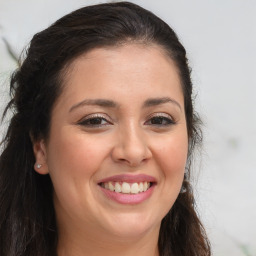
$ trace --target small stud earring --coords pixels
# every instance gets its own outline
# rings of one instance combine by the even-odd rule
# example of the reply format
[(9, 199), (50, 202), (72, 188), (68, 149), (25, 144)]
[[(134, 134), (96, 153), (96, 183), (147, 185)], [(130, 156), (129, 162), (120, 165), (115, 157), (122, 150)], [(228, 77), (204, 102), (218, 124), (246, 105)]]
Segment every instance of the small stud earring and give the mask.
[(42, 164), (36, 164), (36, 168), (39, 169), (42, 167)]

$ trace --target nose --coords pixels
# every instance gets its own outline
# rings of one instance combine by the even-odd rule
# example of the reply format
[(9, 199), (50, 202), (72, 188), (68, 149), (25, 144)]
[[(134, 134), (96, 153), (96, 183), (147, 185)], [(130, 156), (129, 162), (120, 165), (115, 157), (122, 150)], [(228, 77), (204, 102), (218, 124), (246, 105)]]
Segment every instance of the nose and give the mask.
[(149, 160), (152, 156), (152, 154), (147, 142), (147, 141), (143, 133), (140, 128), (131, 127), (128, 129), (124, 129), (120, 130), (116, 136), (115, 143), (114, 147), (112, 151), (112, 157), (115, 162), (122, 163), (129, 165), (131, 167), (137, 167), (141, 165), (143, 163)]

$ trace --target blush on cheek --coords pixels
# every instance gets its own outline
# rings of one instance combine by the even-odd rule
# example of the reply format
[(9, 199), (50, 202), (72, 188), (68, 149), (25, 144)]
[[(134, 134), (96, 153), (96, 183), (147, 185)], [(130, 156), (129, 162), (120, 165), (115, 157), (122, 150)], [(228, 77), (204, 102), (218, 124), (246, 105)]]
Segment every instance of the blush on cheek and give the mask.
[(188, 146), (186, 141), (185, 140), (183, 144), (181, 140), (179, 143), (170, 141), (172, 142), (168, 143), (163, 143), (164, 146), (159, 147), (156, 150), (158, 153), (159, 160), (163, 163), (170, 164), (178, 167), (179, 165), (180, 167), (182, 166), (185, 168), (186, 163), (187, 159)]
[(164, 176), (168, 185), (169, 190), (164, 193), (170, 193), (174, 196), (179, 193), (180, 189), (184, 176), (185, 168), (187, 160), (187, 144), (185, 138), (180, 138), (180, 140), (176, 141), (170, 139), (167, 144), (166, 142), (161, 144), (165, 146), (158, 147), (158, 163), (161, 168), (163, 176)]

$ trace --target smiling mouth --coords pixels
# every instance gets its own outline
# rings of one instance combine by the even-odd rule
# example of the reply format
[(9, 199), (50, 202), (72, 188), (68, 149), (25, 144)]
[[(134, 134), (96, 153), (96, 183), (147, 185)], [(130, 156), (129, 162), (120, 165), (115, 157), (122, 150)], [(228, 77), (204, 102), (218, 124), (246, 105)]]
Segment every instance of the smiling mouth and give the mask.
[(110, 191), (117, 193), (128, 194), (137, 194), (145, 192), (152, 186), (153, 186), (153, 182), (146, 182), (148, 181), (140, 182), (135, 182), (131, 183), (125, 182), (116, 182), (110, 181), (108, 182), (101, 182), (99, 185), (103, 188)]

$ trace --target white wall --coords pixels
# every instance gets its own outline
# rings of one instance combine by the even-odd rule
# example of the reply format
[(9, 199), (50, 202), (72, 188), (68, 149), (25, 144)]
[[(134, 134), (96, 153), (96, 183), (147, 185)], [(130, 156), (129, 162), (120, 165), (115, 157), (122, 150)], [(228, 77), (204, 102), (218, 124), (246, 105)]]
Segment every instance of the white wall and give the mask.
[[(201, 169), (197, 186), (197, 193), (199, 209), (211, 239), (215, 256), (228, 256), (256, 255), (256, 152), (255, 148), (256, 140), (256, 0), (226, 0), (222, 1), (204, 0), (169, 0), (149, 1), (136, 0), (132, 1), (151, 10), (162, 18), (174, 28), (187, 49), (193, 71), (193, 82), (198, 93), (197, 108), (204, 120), (205, 141)], [(29, 41), (32, 35), (47, 26), (61, 16), (79, 7), (105, 1), (36, 0), (0, 0), (0, 36), (4, 36), (10, 43), (17, 55)], [(3, 43), (0, 38), (0, 109), (2, 111), (6, 94), (6, 80), (10, 71), (15, 67), (15, 62), (10, 59)], [(241, 246), (246, 246), (252, 254), (244, 254)], [(3, 132), (3, 126), (0, 131)]]

